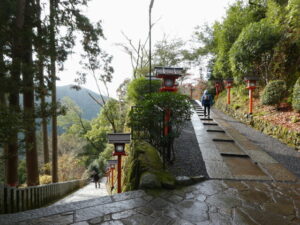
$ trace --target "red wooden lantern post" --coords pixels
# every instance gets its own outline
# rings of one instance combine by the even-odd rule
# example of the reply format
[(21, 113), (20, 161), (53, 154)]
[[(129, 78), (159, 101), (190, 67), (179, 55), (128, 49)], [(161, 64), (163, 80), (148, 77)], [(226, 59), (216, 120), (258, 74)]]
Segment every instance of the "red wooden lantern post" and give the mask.
[(114, 185), (114, 174), (115, 166), (113, 163), (110, 168), (111, 172), (111, 189), (113, 189)]
[(130, 143), (131, 136), (130, 133), (115, 133), (111, 134), (107, 134), (108, 139), (108, 143), (113, 144), (114, 144), (115, 150), (113, 154), (113, 156), (117, 156), (118, 158), (118, 162), (117, 160), (118, 165), (118, 169), (117, 167), (118, 173), (117, 179), (118, 181), (118, 193), (121, 193), (122, 191), (121, 177), (122, 169), (121, 171), (122, 161), (122, 156), (126, 156), (125, 149), (125, 145), (126, 143)]
[(224, 79), (225, 88), (227, 89), (227, 104), (230, 104), (230, 90), (233, 86), (233, 79), (231, 78), (226, 78), (228, 79)]
[(253, 111), (253, 91), (256, 87), (256, 81), (259, 79), (256, 77), (245, 77), (244, 81), (245, 80), (247, 84), (247, 87), (246, 87), (249, 91), (249, 114), (251, 115)]
[[(154, 71), (155, 75), (158, 78), (163, 78), (162, 87), (160, 88), (160, 92), (177, 92), (177, 88), (176, 79), (177, 79), (182, 76), (183, 72), (183, 68), (163, 67), (155, 67)], [(168, 125), (170, 120), (171, 114), (171, 110), (166, 108), (165, 113), (164, 120), (165, 124), (164, 129), (164, 136), (167, 136), (171, 130), (171, 127)], [(168, 159), (172, 158), (171, 157), (171, 152), (168, 146)]]
[(221, 89), (221, 82), (222, 81), (218, 80), (213, 81), (215, 82), (216, 94), (216, 98), (218, 98), (219, 93)]
[(119, 162), (116, 160), (109, 160), (107, 161), (109, 166), (110, 175), (109, 179), (110, 177), (110, 183), (111, 185), (110, 184), (111, 191), (114, 187), (114, 175), (115, 165)]

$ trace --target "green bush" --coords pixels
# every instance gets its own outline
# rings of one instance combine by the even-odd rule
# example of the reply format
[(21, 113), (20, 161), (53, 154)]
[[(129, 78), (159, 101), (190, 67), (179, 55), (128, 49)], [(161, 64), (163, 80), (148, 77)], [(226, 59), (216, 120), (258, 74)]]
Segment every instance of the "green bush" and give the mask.
[[(190, 118), (191, 110), (190, 103), (187, 96), (178, 93), (168, 92), (160, 92), (158, 93), (153, 93), (150, 95), (146, 95), (143, 101), (139, 101), (134, 110), (130, 114), (130, 120), (129, 125), (134, 132), (134, 135), (138, 136), (142, 139), (149, 138), (149, 143), (156, 147), (158, 143), (165, 143), (170, 140), (173, 140), (179, 136), (187, 118)], [(162, 129), (162, 125), (164, 118), (163, 113), (168, 110), (172, 110), (172, 115), (169, 122), (172, 127), (172, 131), (166, 136), (161, 136)]]
[[(140, 77), (131, 81), (128, 86), (128, 93), (127, 91), (128, 99), (131, 101), (135, 103), (137, 103), (137, 102), (145, 97), (145, 95), (149, 93), (149, 80), (144, 77)], [(151, 84), (151, 88), (152, 92), (158, 92), (158, 91), (161, 86), (161, 81), (159, 80), (152, 80)]]
[(263, 93), (262, 96), (262, 104), (267, 105), (271, 105), (278, 104), (286, 94), (286, 85), (284, 81), (280, 80), (275, 80), (270, 82), (269, 82), (265, 88)]
[(293, 92), (293, 96), (292, 105), (294, 109), (295, 110), (299, 112), (300, 112), (300, 77), (295, 84), (294, 87)]

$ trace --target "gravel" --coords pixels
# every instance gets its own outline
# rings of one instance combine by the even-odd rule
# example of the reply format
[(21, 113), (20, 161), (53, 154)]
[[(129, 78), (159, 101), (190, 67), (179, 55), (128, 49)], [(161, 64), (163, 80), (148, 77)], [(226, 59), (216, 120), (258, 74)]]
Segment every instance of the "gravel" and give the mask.
[(255, 144), (260, 147), (266, 152), (288, 169), (288, 170), (292, 172), (300, 178), (300, 152), (299, 152), (276, 139), (250, 127), (247, 125), (240, 122), (225, 114), (214, 108), (213, 107), (212, 111), (220, 116), (242, 134), (244, 135)]
[(174, 147), (175, 155), (175, 159), (173, 164), (167, 164), (167, 170), (171, 173), (176, 176), (198, 176), (202, 175), (208, 177), (205, 166), (197, 140), (195, 134), (191, 121), (186, 121), (185, 126), (179, 138), (175, 139)]

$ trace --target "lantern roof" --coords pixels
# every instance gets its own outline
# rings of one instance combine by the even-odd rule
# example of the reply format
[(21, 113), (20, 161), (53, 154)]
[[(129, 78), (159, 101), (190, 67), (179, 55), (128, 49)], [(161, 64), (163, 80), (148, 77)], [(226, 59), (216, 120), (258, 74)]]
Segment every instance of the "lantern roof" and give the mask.
[(111, 144), (130, 143), (131, 138), (131, 134), (129, 133), (110, 133), (112, 134), (107, 134), (108, 142), (109, 143)]
[(259, 80), (259, 77), (251, 76), (247, 76), (249, 77), (244, 77), (244, 81), (255, 81)]
[(178, 77), (183, 75), (183, 70), (184, 70), (183, 68), (175, 67), (155, 67), (154, 69), (154, 73), (156, 77), (165, 76), (167, 76)]
[(118, 163), (118, 161), (116, 160), (107, 160), (107, 162), (109, 165), (113, 165)]

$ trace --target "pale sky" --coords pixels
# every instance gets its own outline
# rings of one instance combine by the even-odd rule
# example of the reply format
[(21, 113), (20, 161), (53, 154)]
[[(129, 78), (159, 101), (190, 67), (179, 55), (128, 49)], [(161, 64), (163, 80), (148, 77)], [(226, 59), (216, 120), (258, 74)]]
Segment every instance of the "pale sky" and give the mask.
[[(150, 0), (91, 0), (89, 7), (84, 10), (85, 14), (94, 22), (101, 20), (104, 33), (106, 40), (102, 42), (101, 46), (110, 54), (114, 56), (112, 64), (115, 70), (113, 81), (109, 85), (110, 97), (116, 97), (116, 90), (125, 78), (131, 78), (132, 70), (129, 56), (122, 51), (121, 47), (116, 46), (116, 43), (127, 43), (121, 33), (122, 31), (137, 44), (138, 39), (145, 40), (148, 34), (149, 25), (148, 16)], [(195, 27), (207, 24), (212, 24), (215, 20), (220, 21), (225, 14), (229, 4), (235, 2), (235, 0), (154, 0), (154, 4), (152, 10), (152, 22), (158, 21), (152, 30), (152, 49), (156, 41), (162, 40), (164, 33), (170, 38), (181, 38), (186, 41), (190, 40)], [(59, 76), (61, 80), (57, 83), (59, 86), (73, 83), (76, 72), (79, 68), (78, 61), (79, 55), (72, 55), (65, 65), (65, 71), (60, 72)], [(87, 77), (87, 83), (82, 86), (97, 92), (96, 86), (91, 75)]]

